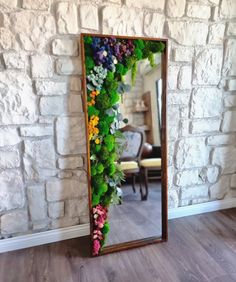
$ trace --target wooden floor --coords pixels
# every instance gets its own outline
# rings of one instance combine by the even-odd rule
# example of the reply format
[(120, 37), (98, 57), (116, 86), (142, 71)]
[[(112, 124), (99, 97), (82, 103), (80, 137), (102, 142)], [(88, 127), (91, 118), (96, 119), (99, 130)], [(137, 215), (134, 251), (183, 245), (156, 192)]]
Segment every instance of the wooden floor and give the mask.
[(169, 242), (94, 258), (90, 258), (86, 257), (86, 251), (87, 238), (75, 239), (58, 243), (8, 253), (0, 255), (0, 282), (29, 282), (34, 281), (73, 282), (109, 282), (153, 282), (160, 281), (167, 282), (172, 281), (177, 282), (206, 281), (223, 282), (236, 281), (236, 209), (226, 210), (227, 211), (218, 212), (172, 220), (169, 223)]

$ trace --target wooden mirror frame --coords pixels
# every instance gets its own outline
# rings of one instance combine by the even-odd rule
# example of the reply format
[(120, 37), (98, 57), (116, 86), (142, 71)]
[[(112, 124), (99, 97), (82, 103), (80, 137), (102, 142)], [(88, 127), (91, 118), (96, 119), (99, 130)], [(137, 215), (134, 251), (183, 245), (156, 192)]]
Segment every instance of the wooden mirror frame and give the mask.
[(82, 84), (83, 96), (82, 96), (84, 115), (85, 113), (86, 125), (87, 149), (87, 165), (88, 187), (89, 208), (90, 214), (90, 234), (91, 238), (90, 242), (91, 246), (90, 248), (92, 257), (94, 256), (92, 252), (93, 232), (93, 218), (92, 195), (91, 186), (90, 159), (90, 148), (88, 130), (87, 96), (87, 89), (86, 76), (85, 61), (84, 36), (101, 37), (113, 37), (123, 39), (132, 39), (130, 40), (141, 39), (147, 41), (149, 40), (163, 42), (165, 45), (165, 49), (161, 56), (162, 60), (161, 59), (162, 77), (163, 81), (162, 88), (162, 104), (161, 137), (162, 168), (161, 173), (162, 197), (161, 195), (162, 203), (161, 209), (162, 213), (162, 237), (149, 237), (141, 239), (116, 244), (109, 246), (104, 246), (98, 255), (101, 255), (119, 251), (147, 245), (157, 243), (168, 241), (168, 193), (167, 188), (168, 184), (167, 177), (167, 113), (166, 109), (167, 105), (167, 80), (168, 58), (168, 39), (162, 38), (135, 37), (131, 36), (106, 35), (102, 34), (81, 33), (81, 46), (82, 68)]

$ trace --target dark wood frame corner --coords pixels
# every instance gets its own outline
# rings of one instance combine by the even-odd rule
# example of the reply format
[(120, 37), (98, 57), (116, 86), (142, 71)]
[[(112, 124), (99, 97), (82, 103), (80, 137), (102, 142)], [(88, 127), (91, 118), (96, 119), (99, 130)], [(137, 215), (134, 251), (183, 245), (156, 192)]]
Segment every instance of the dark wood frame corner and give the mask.
[(162, 54), (162, 73), (163, 85), (162, 108), (162, 121), (161, 136), (162, 158), (162, 170), (161, 174), (162, 178), (162, 237), (151, 237), (132, 241), (113, 245), (111, 246), (105, 247), (104, 246), (100, 254), (101, 255), (142, 246), (168, 241), (168, 186), (167, 181), (168, 177), (167, 172), (167, 109), (166, 111), (167, 103), (167, 80), (168, 58), (168, 39), (164, 38), (135, 37), (129, 36), (105, 35), (103, 34), (81, 33), (81, 46), (82, 68), (82, 86), (83, 94), (82, 98), (83, 104), (83, 108), (85, 116), (86, 129), (87, 143), (87, 166), (88, 188), (88, 193), (90, 213), (90, 234), (91, 238), (90, 242), (91, 246), (90, 250), (92, 256), (92, 235), (93, 231), (92, 204), (91, 184), (90, 169), (90, 148), (88, 140), (88, 124), (87, 103), (86, 76), (85, 63), (84, 36), (111, 37), (121, 38), (126, 39), (140, 39), (147, 40), (160, 41), (164, 43), (166, 47), (164, 52)]

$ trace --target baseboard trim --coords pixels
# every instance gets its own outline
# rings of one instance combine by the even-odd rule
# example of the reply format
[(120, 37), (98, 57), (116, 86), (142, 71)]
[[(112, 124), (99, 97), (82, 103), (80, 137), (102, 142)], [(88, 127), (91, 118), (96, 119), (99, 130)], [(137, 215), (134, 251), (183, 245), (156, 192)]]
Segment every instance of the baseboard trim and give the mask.
[(89, 224), (83, 224), (81, 225), (80, 225), (69, 227), (46, 231), (33, 234), (29, 234), (11, 238), (5, 239), (0, 240), (0, 253), (16, 250), (32, 247), (45, 244), (61, 241), (68, 239), (76, 238), (84, 236), (89, 235), (90, 231), (90, 227)]
[[(32, 247), (65, 240), (90, 235), (90, 227), (88, 223), (80, 225), (41, 232), (33, 234), (29, 234), (7, 239), (0, 240), (0, 253)], [(236, 199), (228, 199), (224, 200), (215, 201), (177, 208), (169, 209), (168, 214), (168, 219), (173, 219), (188, 216), (200, 214), (210, 212), (236, 207)]]
[(230, 199), (218, 200), (199, 204), (181, 207), (169, 209), (168, 212), (168, 220), (172, 219), (179, 218), (187, 216), (195, 215), (210, 212), (232, 208), (236, 208), (236, 198), (234, 199)]

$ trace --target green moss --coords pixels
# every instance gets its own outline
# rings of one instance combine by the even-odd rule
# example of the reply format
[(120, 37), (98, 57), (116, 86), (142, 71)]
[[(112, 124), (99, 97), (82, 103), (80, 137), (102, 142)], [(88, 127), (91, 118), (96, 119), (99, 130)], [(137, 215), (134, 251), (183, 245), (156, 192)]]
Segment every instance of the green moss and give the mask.
[(106, 234), (109, 232), (110, 228), (109, 224), (107, 221), (104, 225), (103, 229), (102, 230), (103, 233)]
[(138, 60), (141, 60), (143, 56), (143, 54), (141, 50), (142, 49), (136, 48), (135, 47), (135, 52), (134, 50), (135, 55)]
[(94, 115), (97, 116), (99, 115), (99, 110), (94, 107), (95, 106), (88, 106), (87, 108), (88, 116), (90, 117)]
[(99, 163), (96, 168), (97, 173), (100, 174), (104, 171), (104, 167), (102, 163)]

